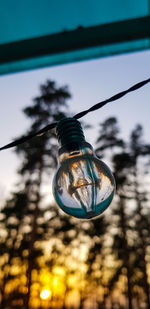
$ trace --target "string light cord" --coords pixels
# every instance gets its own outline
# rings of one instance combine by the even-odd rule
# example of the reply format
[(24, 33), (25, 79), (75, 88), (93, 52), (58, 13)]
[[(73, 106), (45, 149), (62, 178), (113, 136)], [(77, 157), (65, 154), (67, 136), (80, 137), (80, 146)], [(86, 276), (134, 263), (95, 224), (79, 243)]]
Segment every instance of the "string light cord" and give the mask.
[[(94, 105), (88, 109), (78, 113), (72, 117), (76, 118), (74, 119), (79, 119), (91, 112), (92, 112), (101, 108), (105, 105), (109, 103), (117, 100), (121, 98), (129, 93), (137, 90), (150, 82), (150, 78), (147, 79), (138, 83), (123, 91), (116, 94), (109, 98)], [(27, 141), (31, 139), (36, 136), (43, 134), (50, 130), (55, 128), (57, 124), (57, 122), (55, 122), (53, 123), (48, 125), (37, 132), (35, 133), (30, 134), (26, 136), (24, 136), (0, 148), (0, 151), (10, 148), (14, 147)]]

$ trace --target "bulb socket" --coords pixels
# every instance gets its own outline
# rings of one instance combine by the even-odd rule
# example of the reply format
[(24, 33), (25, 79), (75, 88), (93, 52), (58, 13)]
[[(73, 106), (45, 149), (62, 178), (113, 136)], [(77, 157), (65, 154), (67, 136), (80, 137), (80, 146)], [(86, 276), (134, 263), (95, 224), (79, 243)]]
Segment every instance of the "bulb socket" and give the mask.
[(73, 149), (77, 147), (77, 145), (81, 144), (81, 143), (85, 142), (85, 138), (80, 122), (74, 118), (64, 118), (58, 122), (56, 129), (56, 133), (58, 138), (59, 144), (60, 142), (61, 147), (64, 147), (68, 149)]

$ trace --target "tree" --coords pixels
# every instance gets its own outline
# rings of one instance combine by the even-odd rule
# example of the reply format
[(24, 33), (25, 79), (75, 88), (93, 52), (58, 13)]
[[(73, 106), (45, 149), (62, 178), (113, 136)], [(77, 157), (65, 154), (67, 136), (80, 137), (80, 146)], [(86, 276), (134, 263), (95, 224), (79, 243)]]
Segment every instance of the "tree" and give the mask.
[(129, 309), (133, 309), (132, 302), (132, 275), (130, 261), (130, 249), (128, 243), (127, 234), (128, 226), (127, 222), (128, 222), (125, 209), (126, 209), (125, 202), (126, 197), (125, 193), (125, 189), (127, 180), (127, 169), (130, 165), (129, 154), (125, 152), (125, 143), (119, 136), (119, 129), (117, 119), (112, 117), (105, 121), (101, 124), (101, 128), (99, 133), (99, 137), (97, 140), (98, 146), (97, 153), (100, 157), (102, 153), (106, 153), (106, 151), (111, 150), (109, 160), (112, 164), (117, 185), (117, 194), (118, 198), (117, 207), (119, 209), (113, 211), (112, 215), (118, 216), (117, 231), (117, 235), (114, 234), (113, 243), (113, 252), (115, 250), (120, 260), (120, 262), (111, 279), (109, 283), (109, 293), (113, 288), (115, 283), (118, 281), (124, 267), (126, 269), (127, 277), (127, 291), (128, 295)]
[(99, 137), (98, 137), (96, 142), (98, 146), (97, 145), (96, 151), (97, 155), (101, 158), (105, 154), (106, 156), (106, 150), (111, 151), (109, 150), (113, 151), (119, 148), (124, 148), (124, 141), (118, 136), (119, 134), (119, 129), (118, 125), (117, 120), (115, 117), (111, 117), (107, 119), (104, 122), (100, 124)]
[[(106, 248), (105, 241), (107, 237), (107, 233), (108, 231), (107, 229), (109, 225), (105, 218), (105, 216), (102, 216), (90, 222), (88, 222), (89, 227), (86, 231), (87, 234), (90, 239), (89, 242), (89, 247), (88, 254), (86, 262), (88, 267), (87, 272), (86, 278), (88, 283), (89, 296), (92, 297), (92, 294), (97, 294), (96, 299), (97, 305), (98, 303), (99, 308), (105, 308), (106, 305), (105, 302), (108, 295), (106, 291), (107, 289), (107, 285), (105, 275), (106, 270), (105, 261), (105, 253), (107, 249)], [(101, 290), (101, 294), (99, 297), (99, 291), (98, 293), (99, 287)], [(89, 282), (91, 282), (90, 286)]]
[[(131, 133), (130, 141), (129, 145), (132, 158), (132, 167), (130, 172), (132, 179), (132, 193), (136, 204), (135, 213), (135, 219), (136, 217), (135, 226), (138, 235), (137, 248), (136, 269), (139, 269), (141, 271), (142, 277), (138, 283), (143, 289), (146, 296), (146, 301), (147, 309), (150, 308), (150, 288), (148, 279), (147, 268), (147, 263), (146, 258), (148, 242), (149, 228), (149, 224), (147, 214), (148, 216), (148, 208), (146, 211), (146, 204), (148, 200), (147, 193), (145, 189), (145, 185), (143, 182), (144, 177), (146, 176), (147, 168), (145, 173), (144, 163), (144, 159), (150, 155), (150, 146), (143, 142), (143, 129), (141, 125), (137, 125)], [(142, 158), (142, 163), (141, 161)]]
[[(57, 145), (56, 147), (55, 136), (54, 132), (49, 132), (41, 137), (38, 137), (17, 147), (17, 154), (21, 155), (22, 163), (19, 171), (20, 179), (20, 183), (19, 188), (21, 193), (16, 192), (15, 195), (19, 194), (23, 196), (24, 195), (27, 202), (25, 206), (25, 212), (22, 213), (22, 221), (19, 220), (20, 213), (16, 211), (16, 202), (14, 201), (13, 209), (10, 209), (9, 217), (13, 216), (11, 211), (15, 212), (16, 218), (19, 221), (17, 229), (21, 228), (22, 240), (20, 243), (19, 252), (22, 263), (26, 263), (27, 267), (26, 275), (27, 283), (26, 282), (27, 291), (24, 298), (24, 304), (22, 304), (22, 308), (28, 309), (30, 306), (30, 300), (32, 280), (32, 272), (34, 268), (38, 268), (38, 257), (42, 255), (42, 250), (41, 241), (45, 239), (48, 232), (47, 230), (47, 226), (43, 220), (44, 211), (47, 211), (42, 206), (42, 196), (43, 182), (47, 176), (51, 177), (50, 173), (56, 166), (57, 162), (56, 157)], [(31, 120), (31, 125), (27, 133), (30, 134), (41, 129), (44, 126), (50, 123), (58, 120), (65, 116), (65, 111), (68, 107), (65, 101), (71, 97), (67, 87), (58, 87), (54, 81), (48, 81), (40, 87), (40, 95), (33, 100), (33, 104), (25, 108), (24, 111), (25, 115)], [(25, 258), (23, 255), (24, 250), (27, 250)], [(23, 204), (20, 204), (20, 211), (22, 211)], [(23, 227), (26, 233), (22, 233)], [(6, 212), (6, 206), (3, 211)], [(10, 260), (11, 255), (9, 257)]]
[[(26, 193), (14, 193), (10, 199), (6, 201), (5, 205), (1, 212), (2, 218), (1, 222), (1, 226), (2, 236), (0, 240), (1, 252), (1, 258), (3, 257), (2, 271), (1, 294), (1, 309), (5, 308), (7, 302), (7, 306), (12, 298), (10, 285), (13, 280), (20, 276), (21, 272), (21, 269), (19, 265), (16, 265), (16, 260), (23, 252), (20, 251), (20, 245), (19, 247), (21, 237), (23, 236), (23, 232), (21, 231), (24, 217), (26, 212), (27, 202), (28, 204)], [(23, 305), (24, 297), (23, 293), (18, 290), (17, 297), (18, 301)], [(15, 265), (18, 267), (14, 273), (13, 269)], [(9, 294), (5, 291), (9, 289)]]

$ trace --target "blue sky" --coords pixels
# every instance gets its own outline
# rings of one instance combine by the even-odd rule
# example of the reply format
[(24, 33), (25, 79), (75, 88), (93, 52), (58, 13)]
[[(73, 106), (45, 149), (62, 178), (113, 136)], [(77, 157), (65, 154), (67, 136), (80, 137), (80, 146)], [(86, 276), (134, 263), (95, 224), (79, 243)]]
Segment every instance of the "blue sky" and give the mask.
[[(7, 75), (0, 77), (0, 93), (1, 97), (0, 104), (1, 108), (0, 123), (0, 131), (1, 133), (0, 146), (6, 144), (16, 137), (21, 135), (28, 128), (29, 122), (27, 118), (23, 115), (22, 110), (25, 106), (31, 104), (33, 98), (39, 94), (39, 85), (43, 83), (48, 79), (55, 80), (60, 86), (64, 85), (68, 85), (73, 98), (68, 102), (70, 106), (70, 110), (72, 114), (76, 113), (93, 105), (100, 101), (105, 99), (121, 91), (126, 89), (136, 83), (150, 77), (150, 51), (133, 53), (104, 58), (64, 65), (20, 73)], [(86, 132), (86, 139), (94, 145), (96, 137), (96, 131), (100, 122), (104, 121), (107, 117), (116, 116), (119, 121), (123, 136), (127, 139), (130, 132), (138, 122), (144, 126), (145, 138), (149, 143), (150, 139), (150, 83), (139, 90), (128, 95), (118, 101), (111, 103), (99, 110), (84, 117), (84, 121), (94, 126), (94, 127)], [(3, 199), (11, 191), (17, 180), (16, 170), (19, 165), (19, 160), (13, 150), (5, 150), (0, 153), (0, 169), (1, 173), (0, 184), (0, 199)]]

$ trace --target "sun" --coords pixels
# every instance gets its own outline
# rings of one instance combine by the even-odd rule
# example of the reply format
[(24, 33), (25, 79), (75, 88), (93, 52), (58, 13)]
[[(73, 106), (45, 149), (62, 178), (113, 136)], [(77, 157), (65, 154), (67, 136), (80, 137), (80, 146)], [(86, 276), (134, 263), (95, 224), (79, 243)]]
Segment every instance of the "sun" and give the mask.
[(41, 299), (43, 299), (43, 300), (48, 298), (51, 297), (51, 291), (47, 289), (43, 290), (42, 290), (40, 294)]

